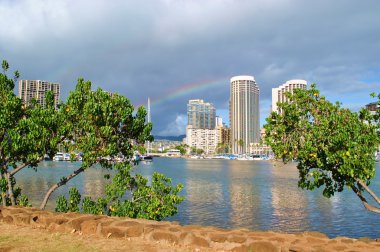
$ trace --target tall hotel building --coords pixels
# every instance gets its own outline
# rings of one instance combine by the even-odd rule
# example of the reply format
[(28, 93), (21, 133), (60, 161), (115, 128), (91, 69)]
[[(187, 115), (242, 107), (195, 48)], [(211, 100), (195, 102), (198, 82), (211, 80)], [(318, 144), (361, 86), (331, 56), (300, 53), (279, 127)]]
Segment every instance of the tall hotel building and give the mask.
[(24, 104), (29, 105), (31, 100), (35, 98), (40, 105), (44, 107), (45, 107), (46, 104), (45, 99), (45, 93), (48, 91), (52, 91), (54, 95), (54, 105), (57, 109), (58, 101), (59, 103), (60, 89), (60, 85), (61, 84), (44, 81), (38, 80), (20, 80), (19, 83), (19, 96)]
[(307, 87), (307, 81), (305, 80), (290, 80), (288, 81), (277, 88), (272, 88), (272, 111), (275, 112), (280, 112), (277, 105), (278, 102), (287, 102), (288, 100), (285, 95), (286, 91), (287, 92), (293, 93), (293, 90), (298, 88), (302, 89), (306, 89)]
[(259, 88), (253, 76), (236, 76), (231, 78), (230, 83), (230, 117), (231, 137), (232, 153), (237, 154), (248, 153), (250, 145), (254, 143), (258, 143), (260, 139), (259, 112)]

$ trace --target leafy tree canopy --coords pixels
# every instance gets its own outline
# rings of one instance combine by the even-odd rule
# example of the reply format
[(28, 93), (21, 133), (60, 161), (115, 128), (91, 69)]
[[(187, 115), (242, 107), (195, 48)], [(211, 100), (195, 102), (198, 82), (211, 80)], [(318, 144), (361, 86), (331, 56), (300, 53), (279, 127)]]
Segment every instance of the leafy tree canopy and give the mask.
[[(272, 148), (276, 156), (286, 162), (296, 159), (299, 172), (299, 179), (298, 186), (302, 188), (312, 190), (316, 188), (323, 188), (323, 196), (330, 197), (336, 192), (340, 192), (346, 187), (351, 188), (362, 201), (367, 209), (380, 213), (380, 209), (370, 204), (362, 193), (366, 190), (379, 205), (380, 201), (368, 186), (375, 175), (375, 165), (374, 154), (380, 145), (379, 124), (379, 108), (375, 115), (371, 115), (368, 111), (364, 109), (357, 113), (341, 107), (339, 103), (334, 104), (326, 100), (320, 93), (314, 83), (309, 90), (298, 89), (286, 94), (290, 102), (278, 103), (280, 113), (273, 112), (266, 120), (265, 128), (266, 132), (265, 142)], [(378, 98), (380, 100), (380, 93)]]

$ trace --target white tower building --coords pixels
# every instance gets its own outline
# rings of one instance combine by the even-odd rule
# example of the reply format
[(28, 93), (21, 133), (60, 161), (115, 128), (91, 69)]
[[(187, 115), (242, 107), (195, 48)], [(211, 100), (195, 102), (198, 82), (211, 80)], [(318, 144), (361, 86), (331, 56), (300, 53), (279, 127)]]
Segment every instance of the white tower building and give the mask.
[(288, 81), (277, 88), (272, 88), (272, 111), (276, 112), (280, 112), (277, 105), (278, 102), (285, 102), (288, 100), (285, 96), (285, 92), (293, 92), (293, 90), (298, 88), (305, 89), (307, 88), (307, 81), (305, 80), (290, 80)]
[(230, 117), (231, 137), (232, 153), (236, 154), (247, 153), (251, 144), (260, 142), (259, 110), (259, 88), (253, 76), (236, 76), (231, 78), (230, 83)]

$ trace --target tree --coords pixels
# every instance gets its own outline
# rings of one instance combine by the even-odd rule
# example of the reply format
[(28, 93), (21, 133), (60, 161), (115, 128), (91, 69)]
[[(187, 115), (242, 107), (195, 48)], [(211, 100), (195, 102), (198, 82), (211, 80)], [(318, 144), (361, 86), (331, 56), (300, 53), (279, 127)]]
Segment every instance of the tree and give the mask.
[[(379, 111), (373, 117), (367, 110), (361, 110), (358, 114), (343, 107), (338, 103), (333, 104), (325, 99), (316, 88), (314, 83), (309, 90), (296, 89), (293, 94), (287, 92), (288, 102), (278, 104), (281, 113), (272, 112), (266, 120), (267, 124), (264, 127), (266, 131), (265, 141), (273, 150), (277, 158), (281, 158), (285, 162), (296, 159), (299, 173), (299, 179), (298, 186), (305, 189), (311, 190), (322, 187), (324, 197), (331, 197), (334, 193), (343, 191), (345, 187), (350, 188), (358, 197), (368, 210), (380, 213), (380, 208), (366, 200), (365, 191), (380, 205), (380, 200), (369, 187), (371, 179), (375, 174), (375, 166), (374, 153), (380, 142)], [(378, 99), (380, 100), (380, 93)]]
[[(117, 94), (110, 94), (100, 89), (91, 91), (91, 82), (79, 79), (76, 89), (69, 95), (67, 103), (62, 105), (65, 112), (65, 121), (66, 151), (73, 153), (79, 150), (82, 154), (81, 167), (52, 186), (46, 194), (40, 208), (44, 208), (52, 192), (76, 176), (97, 164), (106, 169), (117, 171), (112, 177), (111, 183), (105, 187), (105, 197), (100, 197), (95, 201), (90, 197), (85, 197), (82, 202), (82, 211), (95, 214), (104, 214), (116, 216), (127, 216), (135, 218), (146, 218), (160, 220), (177, 212), (177, 205), (185, 199), (177, 195), (184, 187), (180, 184), (174, 187), (170, 186), (171, 180), (163, 175), (154, 173), (150, 186), (147, 179), (138, 174), (132, 174), (131, 169), (134, 162), (132, 158), (136, 150), (141, 151), (142, 144), (146, 141), (151, 141), (153, 137), (150, 134), (153, 124), (145, 122), (146, 112), (143, 107), (139, 107), (136, 112), (127, 98)], [(70, 211), (80, 211), (81, 197), (76, 189), (70, 189), (70, 198), (68, 202), (62, 195), (58, 199), (56, 210), (61, 212)], [(116, 163), (110, 160), (117, 156), (123, 156), (123, 160)], [(112, 176), (106, 176), (107, 180)]]
[(113, 169), (113, 163), (108, 160), (121, 154), (125, 159), (124, 164), (128, 166), (136, 146), (152, 139), (150, 132), (152, 127), (152, 123), (145, 123), (146, 112), (143, 107), (139, 107), (134, 115), (134, 108), (128, 99), (123, 96), (106, 92), (99, 88), (95, 91), (91, 90), (91, 82), (79, 78), (75, 91), (70, 92), (67, 102), (61, 105), (61, 109), (66, 112), (61, 116), (65, 119), (61, 126), (61, 132), (65, 139), (65, 150), (73, 156), (76, 151), (82, 152), (82, 162), (80, 168), (63, 178), (58, 182), (50, 187), (44, 198), (40, 208), (44, 209), (50, 196), (56, 189), (65, 184), (73, 178), (96, 164), (100, 164), (102, 168)]
[(37, 164), (43, 159), (44, 155), (55, 149), (55, 144), (59, 143), (59, 137), (56, 133), (60, 120), (53, 106), (53, 94), (49, 92), (46, 96), (47, 105), (45, 109), (35, 102), (28, 106), (23, 105), (21, 99), (15, 96), (13, 91), (17, 78), (19, 78), (19, 74), (16, 70), (14, 79), (9, 79), (6, 74), (9, 68), (9, 64), (4, 60), (2, 63), (3, 73), (0, 73), (0, 148), (1, 180), (0, 185), (2, 194), (1, 201), (3, 206), (10, 205), (27, 205), (27, 198), (21, 196), (21, 189), (16, 186), (16, 181), (14, 176), (23, 169), (29, 167), (36, 169)]

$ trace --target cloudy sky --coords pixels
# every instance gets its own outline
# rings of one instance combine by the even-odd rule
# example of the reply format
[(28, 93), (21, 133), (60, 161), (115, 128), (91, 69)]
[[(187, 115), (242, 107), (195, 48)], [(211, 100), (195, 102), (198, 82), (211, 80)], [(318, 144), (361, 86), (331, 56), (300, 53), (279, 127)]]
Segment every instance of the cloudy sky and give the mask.
[(131, 0), (93, 1), (59, 0), (0, 0), (0, 58), (8, 60), (13, 70), (18, 69), (21, 73), (21, 79), (39, 79), (61, 83), (61, 99), (65, 100), (70, 90), (74, 89), (78, 76), (92, 81), (94, 86), (125, 95), (136, 106), (146, 104), (147, 98), (151, 98), (152, 121), (155, 135), (176, 135), (184, 133), (186, 121), (186, 104), (189, 99), (203, 99), (214, 104), (226, 123), (228, 120), (229, 80), (234, 75), (253, 75), (260, 88), (260, 117), (262, 125), (268, 115), (271, 102), (271, 88), (276, 87), (290, 79), (305, 79), (310, 83), (316, 83), (326, 97), (334, 101), (340, 100), (344, 106), (356, 110), (369, 102), (369, 93), (380, 90), (380, 2), (376, 0), (318, 0)]

